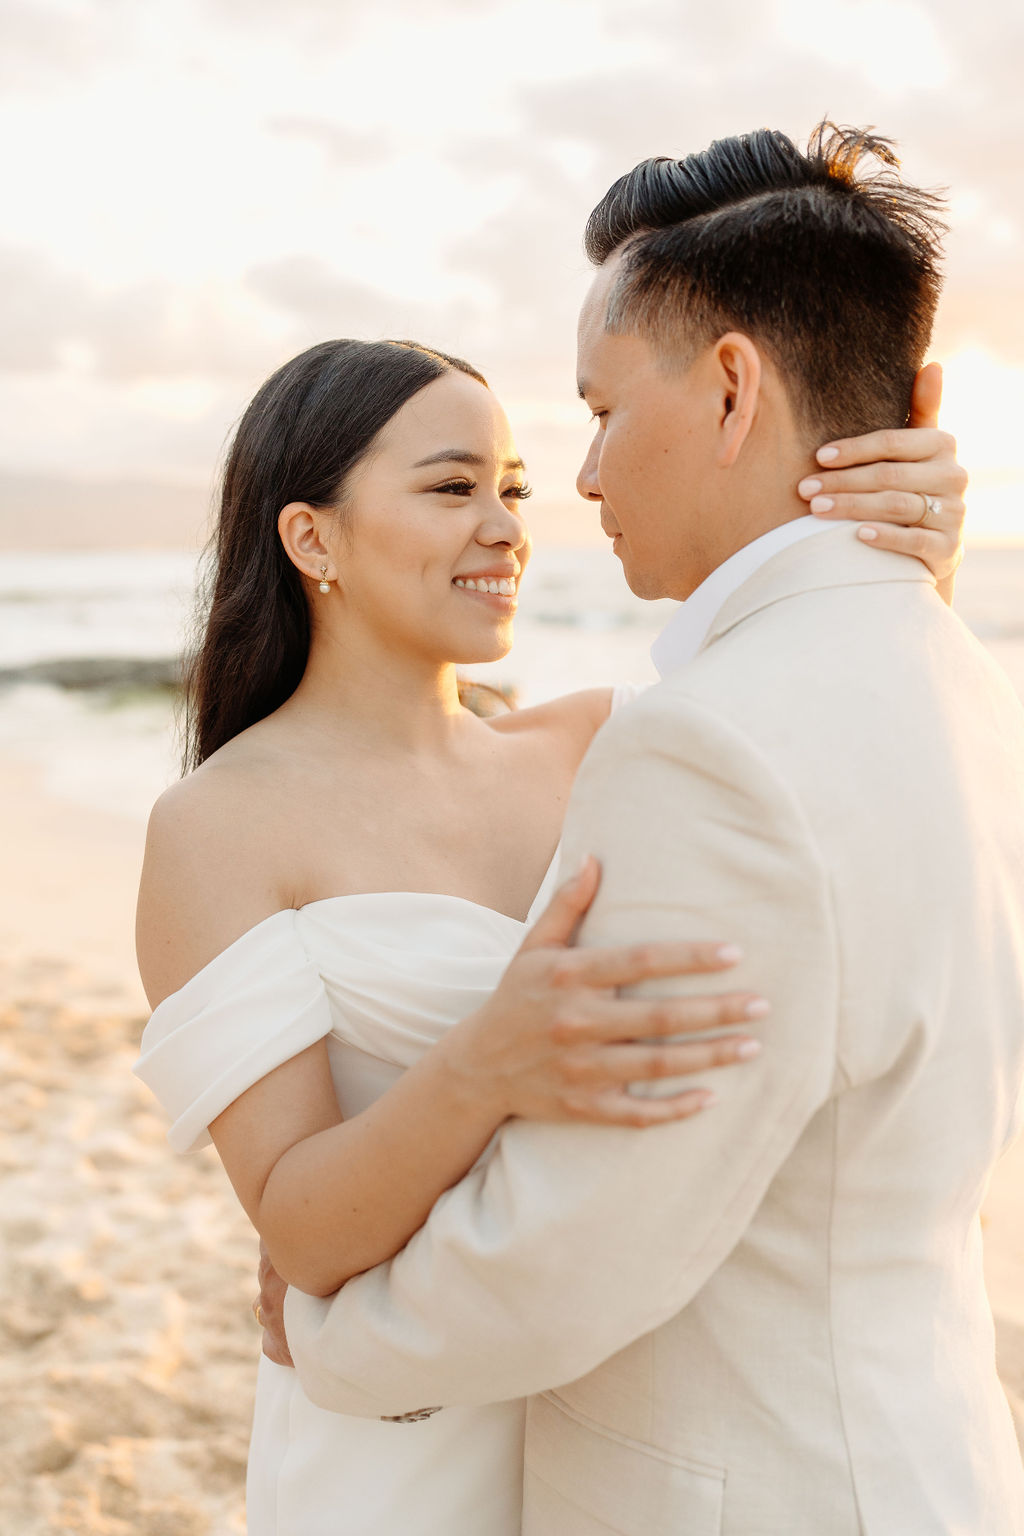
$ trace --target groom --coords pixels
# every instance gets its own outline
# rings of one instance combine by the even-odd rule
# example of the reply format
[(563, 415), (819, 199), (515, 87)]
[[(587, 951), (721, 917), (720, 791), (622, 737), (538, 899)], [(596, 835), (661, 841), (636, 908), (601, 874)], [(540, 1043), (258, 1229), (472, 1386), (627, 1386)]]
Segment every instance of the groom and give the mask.
[(767, 993), (775, 1007), (759, 1060), (716, 1081), (720, 1103), (710, 1113), (648, 1132), (509, 1122), (488, 1159), (444, 1197), (404, 1251), (323, 1301), (288, 1293), (287, 1337), (306, 1392), (323, 1407), (370, 1416), (528, 1395), (524, 1528), (528, 1536), (855, 1536), (1007, 1536), (1024, 1531), (1024, 1480), (1009, 1412), (994, 1371), (992, 1322), (982, 1283), (979, 1207), (993, 1163), (1015, 1131), (1024, 1065), (1024, 713), (1001, 673), (939, 599), (921, 563), (864, 547), (852, 529), (807, 519), (792, 490), (817, 442), (903, 423), (938, 297), (937, 228), (931, 202), (889, 174), (858, 180), (862, 140), (819, 133), (806, 155), (766, 130), (679, 161), (648, 161), (614, 186), (590, 219), (587, 248), (598, 269), (580, 321), (580, 387), (599, 424), (581, 479), (636, 593), (688, 599), (655, 649), (663, 681), (601, 731), (578, 776), (565, 831), (565, 868), (596, 853), (604, 879), (579, 941), (590, 946), (678, 936), (738, 939), (746, 954), (737, 983)]

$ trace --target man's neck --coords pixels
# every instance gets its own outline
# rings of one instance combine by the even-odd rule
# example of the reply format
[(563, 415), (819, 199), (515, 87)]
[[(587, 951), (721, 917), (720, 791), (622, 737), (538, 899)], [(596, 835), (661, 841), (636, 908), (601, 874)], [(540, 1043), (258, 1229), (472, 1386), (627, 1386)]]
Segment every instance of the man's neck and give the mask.
[[(792, 485), (775, 483), (762, 492), (755, 485), (749, 486), (747, 494), (737, 494), (735, 486), (730, 495), (728, 504), (714, 509), (712, 524), (718, 536), (707, 546), (704, 568), (691, 591), (695, 590), (718, 569), (743, 550), (792, 523), (803, 520), (809, 515), (806, 504), (796, 494)], [(691, 594), (679, 593), (680, 600), (685, 600)]]
[(676, 612), (652, 647), (651, 656), (657, 670), (662, 677), (691, 661), (698, 654), (717, 615), (727, 600), (766, 563), (787, 548), (804, 539), (833, 530), (836, 525), (807, 514), (800, 517), (788, 519), (770, 528), (733, 553), (712, 571)]

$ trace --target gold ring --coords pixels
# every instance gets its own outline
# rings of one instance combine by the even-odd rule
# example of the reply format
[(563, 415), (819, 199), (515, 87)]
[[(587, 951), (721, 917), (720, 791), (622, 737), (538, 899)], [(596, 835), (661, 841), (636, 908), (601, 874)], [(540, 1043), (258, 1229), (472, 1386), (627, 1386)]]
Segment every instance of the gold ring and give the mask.
[(266, 1324), (262, 1312), (260, 1299), (258, 1296), (252, 1303), (252, 1313), (257, 1323), (261, 1328), (265, 1328)]

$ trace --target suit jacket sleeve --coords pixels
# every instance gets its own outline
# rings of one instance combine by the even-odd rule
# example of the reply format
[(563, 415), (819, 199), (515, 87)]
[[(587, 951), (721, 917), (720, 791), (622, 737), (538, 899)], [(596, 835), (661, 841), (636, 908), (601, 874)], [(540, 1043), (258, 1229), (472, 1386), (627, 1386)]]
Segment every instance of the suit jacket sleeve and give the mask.
[[(720, 1103), (695, 1118), (650, 1130), (509, 1121), (485, 1160), (439, 1200), (426, 1224), (394, 1259), (356, 1278), (326, 1301), (289, 1291), (285, 1311), (288, 1339), (303, 1386), (314, 1402), (335, 1411), (372, 1416), (398, 1414), (426, 1406), (500, 1401), (573, 1381), (683, 1308), (736, 1244), (801, 1132), (832, 1091), (838, 1011), (837, 963), (827, 877), (797, 801), (749, 739), (706, 707), (664, 686), (614, 716), (598, 736), (581, 770), (567, 817), (564, 861), (573, 868), (588, 851), (602, 859), (603, 883), (580, 940), (590, 946), (660, 938), (713, 938), (740, 944), (745, 961), (723, 984), (762, 991), (774, 1006), (763, 1028), (764, 1052), (754, 1062), (710, 1075)], [(719, 991), (724, 979), (704, 976), (657, 984), (660, 992)]]

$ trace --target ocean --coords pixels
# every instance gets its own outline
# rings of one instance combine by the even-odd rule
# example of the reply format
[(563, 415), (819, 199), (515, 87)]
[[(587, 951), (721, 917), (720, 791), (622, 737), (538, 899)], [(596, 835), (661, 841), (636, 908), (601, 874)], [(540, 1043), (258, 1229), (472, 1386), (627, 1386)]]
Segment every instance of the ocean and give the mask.
[[(35, 765), (49, 791), (79, 803), (142, 818), (159, 791), (177, 775), (173, 697), (153, 682), (172, 671), (193, 612), (197, 567), (193, 555), (167, 552), (93, 551), (78, 553), (0, 553), (0, 750)], [(468, 669), (470, 675), (514, 688), (521, 704), (533, 703), (575, 688), (654, 679), (648, 651), (675, 605), (641, 602), (626, 589), (617, 560), (606, 549), (543, 547), (536, 551), (524, 580), (513, 652), (501, 662)], [(958, 582), (956, 611), (1002, 663), (1024, 698), (1024, 546), (970, 548)]]

